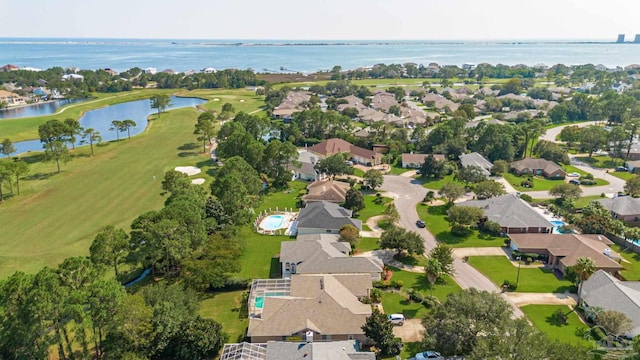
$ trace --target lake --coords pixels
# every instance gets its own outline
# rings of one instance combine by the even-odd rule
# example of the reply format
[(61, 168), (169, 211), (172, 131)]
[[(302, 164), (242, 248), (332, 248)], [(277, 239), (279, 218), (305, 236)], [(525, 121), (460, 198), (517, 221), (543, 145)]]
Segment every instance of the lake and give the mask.
[[(80, 125), (84, 128), (93, 128), (100, 133), (104, 142), (116, 140), (117, 136), (116, 132), (110, 129), (112, 120), (124, 120), (129, 119), (134, 121), (138, 125), (130, 129), (131, 136), (137, 135), (145, 130), (148, 116), (156, 112), (156, 110), (151, 108), (149, 99), (140, 100), (122, 103), (92, 110), (87, 112), (79, 119)], [(202, 104), (206, 101), (198, 98), (179, 97), (171, 96), (171, 106), (167, 107), (167, 110), (187, 107), (193, 107)], [(29, 140), (27, 141), (17, 142), (13, 145), (17, 148), (17, 155), (31, 151), (43, 151), (43, 144), (38, 140)], [(119, 134), (120, 138), (126, 138), (128, 133), (124, 132)], [(81, 146), (80, 141), (83, 139), (79, 139), (75, 146)], [(59, 120), (64, 121), (63, 115)]]
[(53, 114), (62, 106), (79, 102), (85, 101), (88, 99), (61, 99), (63, 100), (58, 100), (35, 104), (14, 108), (9, 108), (0, 110), (0, 120), (5, 119), (32, 117), (48, 115)]

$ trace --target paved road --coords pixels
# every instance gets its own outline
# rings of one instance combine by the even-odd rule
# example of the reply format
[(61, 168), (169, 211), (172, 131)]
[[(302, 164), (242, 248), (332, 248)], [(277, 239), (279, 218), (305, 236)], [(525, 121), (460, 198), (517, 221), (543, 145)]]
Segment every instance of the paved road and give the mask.
[(556, 138), (565, 127), (570, 126), (576, 125), (579, 127), (584, 127), (597, 124), (597, 123), (601, 123), (605, 120), (601, 121), (591, 121), (579, 123), (574, 123), (557, 127), (552, 128), (547, 130), (546, 133), (540, 136), (540, 140), (544, 140), (552, 142), (560, 142), (556, 140)]
[[(433, 235), (425, 228), (417, 228), (415, 224), (419, 218), (416, 209), (417, 204), (423, 199), (428, 190), (421, 186), (419, 182), (411, 178), (401, 176), (385, 175), (382, 190), (396, 194), (395, 200), (395, 204), (400, 216), (399, 225), (406, 229), (414, 231), (421, 235), (425, 244), (425, 251), (428, 252), (435, 247), (437, 243)], [(454, 262), (455, 269), (454, 280), (463, 288), (474, 288), (481, 290), (492, 292), (498, 292), (501, 290), (487, 278), (475, 269), (457, 257)], [(521, 310), (507, 297), (503, 293), (503, 297), (512, 305), (515, 316), (520, 317), (524, 316)]]

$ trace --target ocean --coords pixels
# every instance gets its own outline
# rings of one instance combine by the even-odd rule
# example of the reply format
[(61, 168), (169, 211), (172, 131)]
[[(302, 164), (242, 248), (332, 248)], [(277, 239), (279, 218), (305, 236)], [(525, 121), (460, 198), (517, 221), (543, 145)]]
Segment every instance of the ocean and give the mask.
[(586, 41), (509, 41), (491, 42), (469, 41), (460, 42), (442, 41), (309, 41), (195, 40), (91, 39), (0, 38), (0, 66), (6, 64), (44, 69), (55, 66), (91, 69), (109, 68), (121, 71), (134, 67), (146, 68), (153, 67), (158, 70), (171, 69), (178, 71), (200, 70), (209, 67), (220, 69), (230, 68), (251, 69), (257, 72), (301, 72), (305, 73), (331, 69), (335, 65), (340, 65), (344, 70), (384, 63), (410, 63), (425, 64), (434, 63), (460, 66), (465, 63), (483, 63), (512, 65), (519, 64), (533, 65), (541, 63), (551, 66), (560, 62), (567, 65), (580, 64), (602, 64), (611, 67), (640, 63), (640, 44)]

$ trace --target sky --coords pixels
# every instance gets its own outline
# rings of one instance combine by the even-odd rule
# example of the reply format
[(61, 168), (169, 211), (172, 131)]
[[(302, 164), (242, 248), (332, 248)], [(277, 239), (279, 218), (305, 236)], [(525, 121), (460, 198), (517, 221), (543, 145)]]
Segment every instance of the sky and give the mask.
[(216, 39), (349, 40), (387, 39), (392, 40), (574, 40), (614, 40), (619, 33), (625, 33), (630, 41), (640, 30), (636, 15), (640, 13), (640, 1), (635, 0), (362, 0), (183, 0), (0, 0), (0, 37), (101, 38)]

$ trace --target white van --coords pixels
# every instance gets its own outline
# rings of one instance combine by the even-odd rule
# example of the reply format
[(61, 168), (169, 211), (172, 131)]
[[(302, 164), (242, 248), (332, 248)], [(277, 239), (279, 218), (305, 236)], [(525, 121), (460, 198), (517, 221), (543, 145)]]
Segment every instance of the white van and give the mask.
[(401, 326), (404, 324), (405, 318), (403, 314), (390, 314), (388, 317), (390, 322), (394, 325), (398, 325)]

